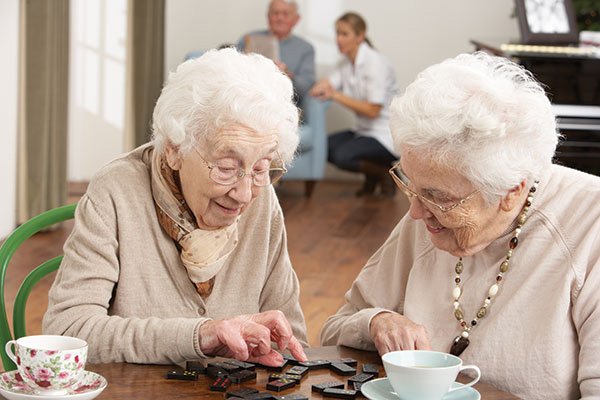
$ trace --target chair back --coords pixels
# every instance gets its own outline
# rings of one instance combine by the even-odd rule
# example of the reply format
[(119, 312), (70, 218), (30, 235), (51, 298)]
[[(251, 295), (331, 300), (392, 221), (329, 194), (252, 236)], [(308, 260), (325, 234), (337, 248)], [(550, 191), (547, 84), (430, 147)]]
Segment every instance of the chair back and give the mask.
[[(28, 238), (34, 234), (54, 224), (74, 218), (76, 203), (47, 211), (31, 219), (20, 226), (10, 234), (0, 248), (0, 353), (3, 365), (5, 371), (15, 370), (16, 366), (6, 354), (4, 348), (7, 342), (13, 339), (7, 316), (4, 294), (6, 272), (11, 258), (19, 246)], [(17, 339), (26, 335), (25, 318), (25, 306), (31, 290), (38, 281), (48, 274), (58, 269), (63, 257), (60, 255), (39, 265), (24, 279), (16, 295), (13, 308), (13, 326), (14, 338)]]

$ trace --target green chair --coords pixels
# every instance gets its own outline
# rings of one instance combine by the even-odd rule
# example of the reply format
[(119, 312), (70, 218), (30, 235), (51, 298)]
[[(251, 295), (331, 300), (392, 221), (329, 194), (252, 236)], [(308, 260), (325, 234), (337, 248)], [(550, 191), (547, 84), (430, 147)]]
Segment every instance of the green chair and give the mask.
[[(4, 347), (7, 342), (13, 339), (11, 335), (11, 330), (8, 322), (4, 297), (5, 276), (9, 262), (14, 253), (23, 242), (34, 234), (54, 224), (74, 218), (76, 203), (47, 211), (35, 217), (21, 225), (12, 233), (8, 237), (0, 248), (0, 352), (4, 370), (8, 371), (16, 369), (15, 365), (5, 352)], [(26, 336), (25, 317), (25, 308), (28, 297), (35, 284), (46, 275), (58, 269), (63, 257), (60, 255), (39, 265), (24, 279), (16, 295), (13, 310), (13, 330), (15, 339)]]

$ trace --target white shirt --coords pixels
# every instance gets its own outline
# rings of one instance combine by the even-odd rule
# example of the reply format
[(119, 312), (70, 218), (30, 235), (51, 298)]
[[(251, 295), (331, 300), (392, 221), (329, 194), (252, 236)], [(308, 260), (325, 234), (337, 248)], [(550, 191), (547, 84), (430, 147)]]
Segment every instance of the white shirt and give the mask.
[(376, 118), (370, 118), (357, 114), (357, 124), (356, 131), (359, 135), (372, 137), (376, 139), (389, 151), (394, 155), (393, 143), (389, 126), (389, 119), (390, 115), (389, 106), (392, 99), (397, 93), (395, 73), (388, 59), (380, 53), (376, 51), (365, 42), (362, 42), (359, 47), (354, 64), (346, 57), (328, 77), (329, 81), (336, 90), (341, 90), (344, 95), (358, 100), (381, 105), (382, 109)]

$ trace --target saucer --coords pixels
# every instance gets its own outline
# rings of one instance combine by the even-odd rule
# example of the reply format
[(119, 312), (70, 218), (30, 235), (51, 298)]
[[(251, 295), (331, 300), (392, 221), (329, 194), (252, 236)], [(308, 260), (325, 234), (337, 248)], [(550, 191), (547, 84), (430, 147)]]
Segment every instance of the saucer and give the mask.
[(0, 374), (0, 394), (8, 400), (90, 400), (98, 396), (107, 387), (107, 382), (105, 378), (100, 375), (90, 371), (85, 371), (82, 379), (80, 383), (72, 387), (67, 389), (67, 393), (62, 395), (38, 394), (21, 380), (20, 376), (16, 370)]
[[(387, 377), (365, 382), (361, 387), (361, 391), (364, 396), (371, 400), (399, 400), (399, 398), (394, 391)], [(441, 400), (480, 400), (481, 397), (478, 391), (470, 387), (461, 390), (446, 394)], [(454, 382), (452, 387), (463, 386), (459, 382)]]

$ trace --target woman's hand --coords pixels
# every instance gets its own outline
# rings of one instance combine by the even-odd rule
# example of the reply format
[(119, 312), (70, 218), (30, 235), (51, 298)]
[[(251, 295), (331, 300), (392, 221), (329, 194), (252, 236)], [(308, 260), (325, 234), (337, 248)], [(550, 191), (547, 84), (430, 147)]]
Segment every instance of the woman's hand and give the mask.
[(306, 356), (299, 342), (293, 335), (292, 330), (284, 314), (276, 309), (256, 314), (242, 315), (220, 320), (205, 322), (200, 328), (199, 339), (201, 351), (205, 354), (213, 356), (220, 356), (272, 366), (280, 366), (283, 361), (281, 354), (271, 348), (271, 342), (275, 342), (281, 352), (287, 348), (298, 361), (307, 361)]
[(333, 87), (327, 78), (322, 78), (313, 86), (309, 92), (310, 95), (319, 99), (320, 100), (325, 100), (330, 99), (334, 96), (335, 91)]
[(370, 335), (380, 355), (393, 351), (400, 350), (431, 350), (428, 334), (424, 327), (415, 323), (403, 315), (389, 312), (384, 312), (377, 315), (371, 319), (370, 328)]

